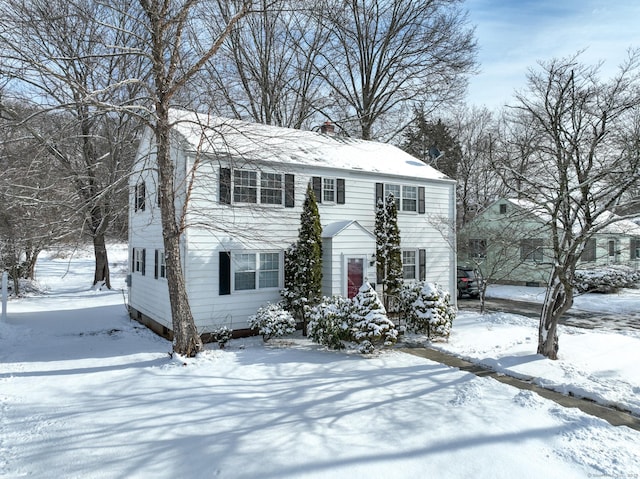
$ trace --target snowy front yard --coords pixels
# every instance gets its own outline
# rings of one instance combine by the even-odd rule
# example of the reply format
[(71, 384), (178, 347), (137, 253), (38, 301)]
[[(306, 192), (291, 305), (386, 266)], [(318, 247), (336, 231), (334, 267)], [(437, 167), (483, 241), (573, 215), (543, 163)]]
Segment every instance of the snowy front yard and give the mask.
[[(194, 359), (169, 358), (170, 344), (127, 318), (121, 291), (93, 292), (85, 287), (92, 276), (90, 259), (75, 258), (65, 277), (67, 259), (42, 258), (38, 268), (39, 280), (49, 291), (47, 295), (10, 301), (8, 322), (0, 325), (0, 477), (117, 478), (221, 477), (226, 478), (372, 477), (529, 478), (640, 477), (640, 433), (605, 422), (486, 378), (481, 378), (423, 359), (391, 350), (372, 357), (326, 351), (298, 336), (263, 344), (260, 338), (232, 341), (224, 351), (214, 346)], [(640, 360), (640, 337), (563, 328), (560, 340), (562, 359), (553, 363), (535, 355), (535, 326), (529, 319), (507, 314), (483, 316), (465, 313), (455, 321), (451, 341), (440, 348), (544, 381), (594, 394), (637, 411), (640, 378), (634, 367)], [(116, 261), (114, 287), (123, 287), (126, 251), (109, 251)]]

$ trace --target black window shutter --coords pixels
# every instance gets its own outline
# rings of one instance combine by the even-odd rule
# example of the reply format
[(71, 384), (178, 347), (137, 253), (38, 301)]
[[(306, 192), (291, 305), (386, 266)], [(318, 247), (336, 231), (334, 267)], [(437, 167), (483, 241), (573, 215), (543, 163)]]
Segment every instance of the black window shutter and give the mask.
[(295, 178), (293, 174), (285, 174), (285, 207), (295, 207)]
[(142, 270), (141, 272), (143, 276), (145, 275), (146, 263), (146, 249), (142, 249)]
[(132, 273), (135, 272), (136, 264), (136, 248), (132, 248), (131, 265), (131, 271)]
[(230, 252), (222, 251), (219, 254), (219, 295), (229, 295), (231, 291), (231, 256)]
[(425, 212), (425, 188), (423, 187), (418, 187), (418, 213), (420, 214), (424, 214)]
[(134, 212), (137, 212), (139, 208), (138, 195), (138, 189), (139, 187), (137, 183), (134, 188)]
[(312, 177), (312, 187), (316, 200), (317, 204), (322, 202), (322, 192), (321, 187), (322, 189), (322, 184), (321, 177)]
[(154, 271), (154, 278), (157, 279), (158, 279), (159, 275), (159, 252), (156, 248), (155, 252)]
[(419, 249), (419, 280), (421, 281), (425, 281), (426, 277), (426, 249)]
[(219, 193), (219, 199), (220, 203), (231, 204), (231, 168), (220, 168)]
[(640, 240), (635, 238), (631, 238), (630, 241), (630, 260), (635, 260), (636, 258), (636, 250), (638, 243)]
[(345, 204), (345, 180), (341, 178), (337, 179), (337, 196), (336, 200), (338, 204)]
[(380, 200), (384, 201), (384, 184), (382, 183), (376, 183), (375, 186), (375, 202), (376, 208)]

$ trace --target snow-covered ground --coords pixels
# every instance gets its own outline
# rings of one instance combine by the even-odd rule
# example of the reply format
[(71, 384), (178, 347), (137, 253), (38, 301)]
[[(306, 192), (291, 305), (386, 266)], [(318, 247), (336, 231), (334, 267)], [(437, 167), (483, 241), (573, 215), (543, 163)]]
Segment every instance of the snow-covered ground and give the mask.
[[(113, 478), (295, 478), (302, 477), (397, 478), (433, 477), (437, 478), (640, 477), (640, 433), (558, 405), (528, 392), (394, 350), (370, 358), (325, 350), (298, 336), (263, 344), (259, 337), (232, 341), (224, 351), (214, 345), (194, 359), (169, 358), (170, 344), (128, 319), (121, 290), (97, 291), (86, 288), (92, 277), (91, 257), (77, 254), (73, 259), (43, 255), (38, 265), (39, 281), (48, 294), (9, 301), (8, 321), (0, 325), (0, 477)], [(455, 323), (450, 343), (437, 343), (442, 349), (563, 388), (572, 389), (638, 411), (640, 348), (640, 338), (628, 335), (562, 328), (560, 341), (561, 359), (553, 363), (535, 354), (536, 321), (504, 313), (483, 316), (463, 312)], [(114, 288), (124, 288), (126, 248), (110, 248)]]

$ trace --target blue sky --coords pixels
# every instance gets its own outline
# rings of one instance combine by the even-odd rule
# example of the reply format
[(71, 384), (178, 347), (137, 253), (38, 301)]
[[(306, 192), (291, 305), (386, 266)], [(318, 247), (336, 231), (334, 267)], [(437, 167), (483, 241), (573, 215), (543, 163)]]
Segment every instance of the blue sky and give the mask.
[(479, 51), (478, 57), (480, 73), (471, 78), (468, 101), (472, 104), (485, 105), (491, 109), (498, 108), (512, 100), (514, 90), (524, 88), (526, 84), (525, 78), (528, 68), (537, 68), (537, 61), (570, 56), (583, 49), (587, 50), (581, 55), (582, 63), (595, 64), (601, 60), (605, 62), (601, 70), (603, 78), (612, 75), (626, 56), (628, 47), (640, 47), (640, 0), (466, 0), (465, 6), (469, 11), (470, 24), (475, 25)]

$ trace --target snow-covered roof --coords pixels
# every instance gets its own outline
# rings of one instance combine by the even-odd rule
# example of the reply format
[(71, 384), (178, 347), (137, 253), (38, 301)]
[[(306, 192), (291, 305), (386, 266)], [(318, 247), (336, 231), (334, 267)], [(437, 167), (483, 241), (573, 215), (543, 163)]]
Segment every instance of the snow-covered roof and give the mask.
[[(605, 211), (599, 215), (595, 222), (596, 225), (601, 225), (607, 223), (602, 229), (598, 230), (598, 234), (610, 234), (636, 236), (640, 236), (640, 226), (633, 221), (621, 217), (609, 211)], [(506, 198), (505, 200), (516, 206), (522, 210), (535, 216), (547, 224), (550, 220), (551, 216), (543, 207), (529, 200)]]
[(331, 223), (324, 226), (321, 234), (322, 238), (332, 238), (338, 235), (347, 228), (353, 224), (354, 224), (370, 236), (374, 238), (376, 237), (373, 234), (361, 225), (355, 220), (345, 220)]
[(205, 114), (173, 109), (170, 112), (170, 120), (174, 125), (174, 131), (182, 135), (182, 147), (188, 150), (218, 155), (242, 162), (264, 162), (352, 170), (423, 179), (449, 179), (446, 175), (393, 145), (372, 141), (361, 140), (309, 131), (298, 130), (217, 117)]

